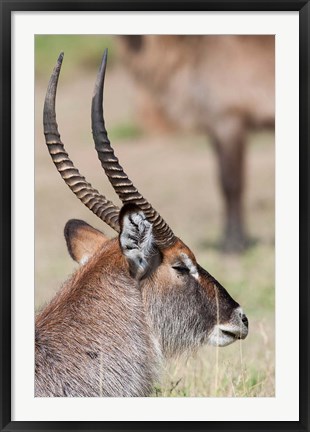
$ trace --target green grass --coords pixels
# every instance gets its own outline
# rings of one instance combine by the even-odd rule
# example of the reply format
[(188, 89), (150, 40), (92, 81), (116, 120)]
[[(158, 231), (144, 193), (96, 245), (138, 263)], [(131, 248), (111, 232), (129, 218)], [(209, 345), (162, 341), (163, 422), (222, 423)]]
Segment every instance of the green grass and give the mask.
[[(167, 365), (160, 384), (156, 386), (153, 397), (269, 397), (274, 395), (274, 321), (275, 299), (274, 270), (274, 245), (260, 241), (256, 245), (248, 249), (241, 256), (223, 255), (216, 249), (208, 249), (207, 256), (200, 262), (210, 273), (218, 276), (221, 282), (233, 297), (242, 305), (249, 319), (250, 327), (249, 335), (247, 339), (224, 348), (204, 347), (191, 357), (171, 360)], [(196, 255), (205, 256), (206, 252), (202, 249)]]
[[(217, 247), (221, 234), (223, 207), (218, 185), (216, 160), (204, 137), (177, 135), (173, 137), (161, 136), (154, 138), (146, 134), (139, 139), (140, 130), (132, 124), (133, 115), (131, 93), (120, 92), (119, 81), (111, 80), (110, 85), (113, 96), (109, 106), (112, 121), (108, 131), (121, 163), (143, 195), (147, 197), (172, 227), (176, 235), (180, 236), (193, 251), (199, 263), (221, 283), (236, 301), (241, 304), (249, 319), (249, 335), (246, 340), (224, 348), (205, 347), (187, 359), (174, 359), (167, 364), (159, 384), (155, 388), (153, 396), (162, 397), (272, 397), (275, 393), (275, 278), (274, 217), (274, 135), (254, 134), (247, 149), (247, 178), (245, 202), (247, 226), (250, 236), (257, 240), (243, 255), (225, 255)], [(63, 233), (63, 227), (69, 218), (80, 218), (108, 234), (108, 229), (71, 194), (56, 173), (43, 143), (41, 106), (37, 111), (36, 128), (36, 310), (49, 301), (76, 267), (67, 253)], [(98, 166), (96, 154), (92, 152), (88, 125), (89, 113), (89, 102), (76, 107), (69, 91), (60, 117), (63, 133), (68, 132), (68, 149), (78, 167), (91, 183), (115, 201), (115, 193), (108, 194), (110, 185)], [(94, 42), (91, 49), (80, 49), (69, 45), (71, 37), (65, 37), (65, 46), (60, 40), (40, 37), (37, 43), (37, 56), (42, 56), (37, 67), (45, 68), (49, 60), (48, 77), (50, 73), (50, 57), (57, 56), (60, 50), (68, 51), (67, 60), (78, 67), (78, 83), (93, 82), (93, 74), (88, 71), (87, 51), (98, 49), (96, 61), (107, 43), (101, 38), (100, 43)], [(45, 84), (40, 81), (36, 87), (37, 100), (43, 102), (45, 93)], [(68, 71), (67, 80), (72, 74), (72, 68), (66, 67), (63, 72)], [(81, 98), (86, 101), (86, 95), (81, 84)], [(117, 140), (126, 140), (126, 145), (118, 145)], [(77, 92), (77, 87), (73, 86), (72, 91)], [(67, 81), (66, 90), (71, 83)], [(75, 36), (75, 43), (80, 38)]]
[(111, 129), (109, 133), (109, 137), (113, 140), (121, 140), (132, 139), (140, 137), (142, 134), (142, 130), (138, 128), (138, 126), (133, 123), (122, 123), (113, 128), (113, 126)]
[(62, 74), (65, 77), (71, 76), (74, 70), (89, 69), (97, 69), (98, 65), (98, 58), (100, 59), (106, 47), (109, 51), (109, 66), (115, 61), (115, 54), (113, 37), (109, 36), (95, 35), (37, 35), (35, 38), (35, 57), (36, 77), (41, 78), (45, 74), (50, 72), (51, 66), (55, 63), (58, 56), (62, 50), (65, 54), (64, 60), (66, 63), (66, 67)]
[[(250, 351), (243, 348), (244, 342), (237, 342), (233, 345), (225, 348), (206, 347), (198, 351), (196, 355), (186, 360), (176, 359), (168, 364), (161, 384), (156, 386), (153, 393), (153, 397), (262, 397), (274, 395), (274, 368), (272, 365), (266, 368), (263, 367), (263, 363), (266, 359), (259, 358), (259, 354), (252, 341)], [(269, 356), (272, 352), (272, 339), (265, 348)]]

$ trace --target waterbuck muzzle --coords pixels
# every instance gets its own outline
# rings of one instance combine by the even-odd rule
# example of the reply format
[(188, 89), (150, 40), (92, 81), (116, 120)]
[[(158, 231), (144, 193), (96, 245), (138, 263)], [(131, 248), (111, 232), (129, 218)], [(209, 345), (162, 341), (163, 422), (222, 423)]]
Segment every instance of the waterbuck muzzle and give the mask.
[[(123, 204), (121, 210), (99, 192), (82, 176), (69, 157), (60, 138), (56, 121), (55, 104), (57, 85), (64, 54), (59, 56), (48, 86), (44, 107), (44, 134), (50, 155), (58, 171), (68, 186), (83, 204), (118, 233), (118, 238), (110, 240), (98, 230), (77, 219), (71, 220), (65, 226), (65, 236), (69, 253), (81, 266), (36, 320), (36, 377), (37, 395), (70, 396), (144, 396), (150, 394), (162, 357), (171, 357), (206, 344), (225, 346), (248, 335), (248, 321), (242, 310), (218, 281), (199, 265), (192, 251), (178, 238), (160, 215), (135, 187), (119, 163), (108, 137), (103, 114), (103, 93), (107, 56), (105, 50), (98, 74), (92, 101), (91, 118), (93, 137), (97, 154), (106, 175)], [(46, 380), (45, 368), (48, 368), (50, 380)], [(70, 363), (71, 368), (62, 365)]]

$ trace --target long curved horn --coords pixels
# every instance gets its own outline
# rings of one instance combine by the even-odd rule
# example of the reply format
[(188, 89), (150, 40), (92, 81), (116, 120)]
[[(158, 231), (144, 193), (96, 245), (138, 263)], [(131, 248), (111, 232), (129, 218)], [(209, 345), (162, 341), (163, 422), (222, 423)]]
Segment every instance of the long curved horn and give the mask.
[(118, 232), (120, 231), (118, 219), (119, 215), (119, 208), (115, 206), (112, 202), (108, 200), (95, 189), (86, 180), (79, 172), (69, 157), (61, 141), (56, 120), (55, 105), (57, 86), (63, 58), (63, 52), (59, 57), (50, 79), (45, 99), (43, 117), (45, 140), (52, 159), (58, 171), (65, 182), (73, 192), (82, 202), (89, 209), (112, 228)]
[(136, 204), (145, 214), (148, 220), (152, 222), (158, 246), (167, 247), (175, 243), (176, 238), (170, 227), (162, 218), (159, 214), (144, 197), (140, 194), (121, 167), (108, 138), (103, 115), (103, 91), (107, 57), (107, 48), (104, 53), (101, 65), (97, 76), (92, 103), (92, 128), (95, 145), (99, 159), (111, 184), (123, 203), (129, 203)]

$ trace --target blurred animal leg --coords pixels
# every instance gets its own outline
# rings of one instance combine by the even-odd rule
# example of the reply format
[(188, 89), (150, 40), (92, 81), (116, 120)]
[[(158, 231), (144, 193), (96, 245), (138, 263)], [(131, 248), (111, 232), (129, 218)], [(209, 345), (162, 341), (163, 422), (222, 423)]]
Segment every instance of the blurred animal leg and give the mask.
[(239, 122), (231, 122), (230, 120), (229, 124), (223, 125), (221, 132), (214, 140), (215, 147), (219, 161), (219, 174), (221, 187), (224, 200), (225, 210), (225, 230), (222, 244), (225, 251), (232, 252), (239, 252), (243, 250), (247, 243), (244, 225), (243, 214), (244, 169), (244, 159), (245, 147), (244, 143), (245, 137), (245, 133)]

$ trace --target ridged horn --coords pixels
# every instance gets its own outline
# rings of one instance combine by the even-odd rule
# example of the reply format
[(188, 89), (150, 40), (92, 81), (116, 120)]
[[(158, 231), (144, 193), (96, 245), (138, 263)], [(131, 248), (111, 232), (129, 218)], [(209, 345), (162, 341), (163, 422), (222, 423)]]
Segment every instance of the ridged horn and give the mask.
[(86, 207), (90, 209), (93, 213), (119, 233), (120, 229), (118, 220), (119, 214), (119, 208), (115, 206), (112, 202), (108, 200), (95, 189), (86, 180), (75, 167), (64, 147), (61, 141), (56, 120), (55, 104), (58, 80), (64, 55), (62, 52), (59, 57), (50, 79), (45, 99), (43, 117), (44, 131), (45, 139), (49, 153), (58, 171), (65, 182), (72, 191)]
[(124, 204), (128, 203), (135, 204), (143, 211), (146, 217), (153, 225), (154, 232), (158, 246), (163, 247), (167, 247), (175, 243), (176, 239), (174, 234), (169, 226), (145, 198), (140, 194), (126, 174), (120, 164), (118, 159), (115, 155), (110, 143), (106, 129), (103, 113), (103, 95), (104, 81), (107, 59), (107, 48), (104, 53), (97, 77), (92, 102), (92, 109), (91, 113), (93, 137), (100, 162), (114, 189), (123, 203)]

